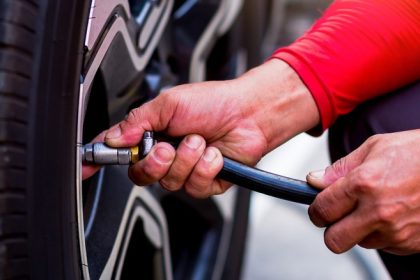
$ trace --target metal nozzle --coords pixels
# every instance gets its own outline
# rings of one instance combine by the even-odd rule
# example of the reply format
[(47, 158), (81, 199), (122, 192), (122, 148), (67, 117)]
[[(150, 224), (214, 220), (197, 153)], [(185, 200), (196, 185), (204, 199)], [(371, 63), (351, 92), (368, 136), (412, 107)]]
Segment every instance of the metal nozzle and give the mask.
[(96, 143), (92, 144), (87, 144), (82, 147), (82, 158), (83, 162), (88, 163), (102, 165), (126, 165), (131, 164), (132, 154), (131, 148), (112, 148), (108, 146), (104, 143)]
[(108, 146), (104, 143), (93, 143), (87, 144), (82, 147), (82, 162), (87, 163), (101, 165), (126, 165), (135, 163), (146, 156), (150, 152), (152, 148), (156, 143), (156, 141), (154, 138), (153, 132), (146, 131), (143, 136), (142, 143), (138, 146), (127, 148), (113, 148)]

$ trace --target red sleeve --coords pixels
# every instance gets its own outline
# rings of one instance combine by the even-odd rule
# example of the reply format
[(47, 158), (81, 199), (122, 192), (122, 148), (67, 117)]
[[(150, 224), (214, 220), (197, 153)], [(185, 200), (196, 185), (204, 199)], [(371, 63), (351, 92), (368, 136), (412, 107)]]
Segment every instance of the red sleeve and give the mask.
[(296, 71), (312, 93), (320, 112), (323, 130), (328, 128), (338, 116), (349, 112), (359, 104), (369, 99), (389, 92), (420, 79), (420, 0), (336, 0), (309, 31), (291, 45), (277, 50), (272, 57), (284, 60)]

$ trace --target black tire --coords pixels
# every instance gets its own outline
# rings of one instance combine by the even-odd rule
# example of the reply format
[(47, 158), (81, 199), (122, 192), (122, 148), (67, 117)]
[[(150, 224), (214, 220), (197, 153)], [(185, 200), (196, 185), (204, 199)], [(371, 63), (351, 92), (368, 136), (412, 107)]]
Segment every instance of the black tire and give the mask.
[(0, 4), (0, 151), (1, 155), (0, 176), (0, 279), (21, 279), (30, 277), (34, 279), (80, 279), (81, 274), (76, 225), (75, 194), (74, 183), (75, 177), (75, 135), (77, 107), (77, 91), (83, 53), (83, 31), (85, 27), (88, 1), (2, 0)]

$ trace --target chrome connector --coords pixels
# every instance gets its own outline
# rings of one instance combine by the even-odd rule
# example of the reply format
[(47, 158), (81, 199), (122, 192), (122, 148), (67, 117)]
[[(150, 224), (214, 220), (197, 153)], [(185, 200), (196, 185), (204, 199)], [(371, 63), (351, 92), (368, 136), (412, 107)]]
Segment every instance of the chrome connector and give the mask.
[(87, 144), (82, 147), (82, 159), (84, 163), (87, 163), (101, 165), (127, 165), (131, 163), (132, 157), (132, 153), (131, 148), (113, 148), (108, 146), (104, 143), (94, 143), (92, 144)]
[(149, 131), (144, 132), (144, 133), (141, 145), (141, 154), (143, 159), (148, 154), (149, 154), (152, 148), (157, 142), (154, 138), (154, 136), (153, 132)]
[(133, 164), (137, 162), (147, 156), (150, 152), (152, 148), (157, 142), (154, 138), (154, 134), (150, 131), (146, 131), (143, 136), (142, 140), (139, 146), (128, 148), (116, 148), (110, 147), (103, 142), (99, 143), (90, 143), (85, 145), (81, 147), (82, 155), (82, 160), (84, 163), (100, 165), (124, 165)]

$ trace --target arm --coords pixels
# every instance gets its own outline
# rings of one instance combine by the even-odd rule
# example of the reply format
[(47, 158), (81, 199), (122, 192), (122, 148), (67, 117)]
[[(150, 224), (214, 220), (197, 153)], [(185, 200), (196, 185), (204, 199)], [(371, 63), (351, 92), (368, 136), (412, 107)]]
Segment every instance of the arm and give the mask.
[[(290, 46), (277, 51), (273, 57), (284, 60), (296, 70), (313, 95), (321, 115), (323, 129), (327, 128), (339, 115), (347, 113), (360, 103), (408, 84), (420, 80), (420, 2), (413, 0), (389, 1), (350, 1), (336, 1), (320, 20), (301, 38)], [(325, 236), (325, 243), (334, 252), (341, 254), (357, 244), (367, 248), (382, 249), (391, 253), (403, 255), (420, 252), (420, 187), (419, 183), (420, 157), (420, 130), (373, 136), (358, 149), (346, 157), (336, 162), (324, 171), (310, 173), (307, 178), (308, 182), (324, 190), (319, 194), (309, 209), (309, 214), (314, 224), (320, 227), (326, 227)]]
[(339, 1), (334, 2), (321, 18), (314, 24), (312, 28), (292, 45), (278, 50), (272, 57), (284, 60), (297, 72), (311, 92), (317, 104), (321, 117), (323, 130), (328, 128), (339, 115), (346, 114), (359, 104), (367, 100), (389, 92), (420, 79), (420, 1), (414, 0), (395, 0), (391, 1), (373, 0), (367, 1), (355, 0)]

